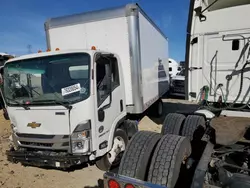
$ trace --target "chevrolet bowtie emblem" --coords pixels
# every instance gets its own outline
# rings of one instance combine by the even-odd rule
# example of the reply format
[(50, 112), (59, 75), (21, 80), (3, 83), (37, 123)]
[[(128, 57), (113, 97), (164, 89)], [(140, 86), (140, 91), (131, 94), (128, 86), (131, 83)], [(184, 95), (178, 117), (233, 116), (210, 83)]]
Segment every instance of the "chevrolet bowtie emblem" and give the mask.
[(36, 128), (41, 126), (41, 123), (31, 122), (33, 123), (29, 123), (28, 122), (27, 127)]

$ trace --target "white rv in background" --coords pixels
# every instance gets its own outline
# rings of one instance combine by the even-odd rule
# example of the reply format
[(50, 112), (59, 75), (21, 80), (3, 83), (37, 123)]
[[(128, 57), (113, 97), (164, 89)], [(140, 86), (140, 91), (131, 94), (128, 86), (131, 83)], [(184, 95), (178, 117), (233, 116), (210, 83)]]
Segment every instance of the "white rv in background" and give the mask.
[(162, 104), (161, 97), (169, 90), (168, 55), (168, 40), (160, 30), (137, 4), (129, 4), (129, 5), (121, 7), (49, 19), (45, 24), (45, 28), (48, 48), (48, 52), (27, 55), (12, 59), (5, 64), (4, 88), (6, 104), (13, 130), (13, 138), (15, 149), (8, 151), (8, 160), (36, 166), (49, 166), (61, 168), (65, 168), (86, 163), (95, 163), (101, 170), (107, 170), (113, 165), (119, 164), (120, 157), (127, 145), (128, 141), (137, 130), (137, 122), (129, 119), (131, 114), (141, 114), (151, 107), (156, 115), (162, 115)]
[(169, 58), (169, 71), (170, 77), (175, 76), (181, 71), (181, 68), (179, 63), (173, 59)]
[(186, 98), (191, 101), (196, 101), (203, 100), (209, 103), (218, 103), (222, 109), (232, 109), (249, 107), (250, 97), (250, 67), (247, 61), (249, 60), (250, 28), (250, 22), (245, 20), (250, 16), (250, 0), (221, 0), (217, 1), (211, 0), (195, 0), (194, 11), (196, 12), (189, 18), (190, 42), (187, 46), (186, 61), (187, 76), (186, 83)]
[(0, 52), (0, 68), (3, 67), (5, 62), (9, 59), (13, 58), (15, 56), (6, 53)]

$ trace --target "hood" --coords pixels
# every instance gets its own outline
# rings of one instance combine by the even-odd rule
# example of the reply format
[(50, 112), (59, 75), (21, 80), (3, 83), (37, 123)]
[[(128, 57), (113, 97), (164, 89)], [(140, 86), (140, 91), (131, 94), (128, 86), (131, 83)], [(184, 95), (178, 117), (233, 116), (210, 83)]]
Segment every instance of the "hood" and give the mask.
[(30, 110), (26, 110), (20, 107), (8, 107), (7, 109), (13, 127), (13, 131), (18, 133), (37, 134), (53, 135), (55, 134), (68, 135), (69, 133), (69, 114), (68, 110), (63, 107), (59, 106), (53, 106), (55, 107), (50, 106), (52, 107), (30, 107)]
[(6, 107), (13, 127), (13, 131), (19, 133), (35, 134), (54, 135), (68, 135), (72, 133), (78, 124), (84, 121), (91, 119), (93, 114), (92, 109), (93, 104), (90, 99), (88, 99), (75, 104), (73, 104), (69, 115), (69, 110), (62, 106), (42, 106), (38, 107), (30, 106), (30, 110), (26, 110), (21, 107)]

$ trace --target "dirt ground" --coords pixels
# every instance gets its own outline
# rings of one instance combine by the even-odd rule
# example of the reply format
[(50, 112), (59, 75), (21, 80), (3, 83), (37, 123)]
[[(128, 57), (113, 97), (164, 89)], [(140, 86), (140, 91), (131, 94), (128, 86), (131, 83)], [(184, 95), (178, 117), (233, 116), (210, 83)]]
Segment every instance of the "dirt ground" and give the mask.
[[(103, 176), (103, 172), (99, 170), (94, 166), (89, 167), (71, 172), (67, 172), (58, 170), (52, 170), (44, 169), (33, 167), (25, 167), (20, 164), (15, 164), (9, 163), (6, 159), (5, 152), (8, 148), (10, 132), (10, 122), (5, 120), (2, 115), (2, 111), (0, 111), (0, 188), (27, 188), (32, 187), (41, 188), (45, 187), (50, 188), (72, 188), (95, 188), (102, 187), (101, 182)], [(197, 109), (197, 106), (186, 101), (180, 100), (173, 100), (169, 99), (164, 101), (164, 113), (166, 114), (170, 112), (185, 110), (193, 110)], [(141, 119), (139, 125), (139, 129), (144, 130), (149, 130), (159, 132), (161, 128), (161, 124), (164, 118), (156, 119), (151, 120), (146, 116)]]

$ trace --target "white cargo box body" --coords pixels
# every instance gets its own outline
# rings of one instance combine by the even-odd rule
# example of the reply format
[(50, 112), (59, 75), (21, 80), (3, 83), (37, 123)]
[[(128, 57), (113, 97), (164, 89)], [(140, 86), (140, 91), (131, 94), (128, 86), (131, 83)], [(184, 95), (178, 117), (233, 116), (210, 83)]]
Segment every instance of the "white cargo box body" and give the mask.
[(133, 113), (141, 113), (146, 109), (160, 97), (169, 90), (168, 55), (168, 40), (155, 24), (151, 21), (137, 4), (130, 4), (125, 6), (117, 8), (96, 11), (73, 15), (50, 19), (45, 24), (46, 35), (48, 48), (53, 49), (57, 48), (64, 49), (90, 49), (93, 45), (98, 50), (116, 54), (120, 59), (124, 78), (126, 102), (128, 112)]

